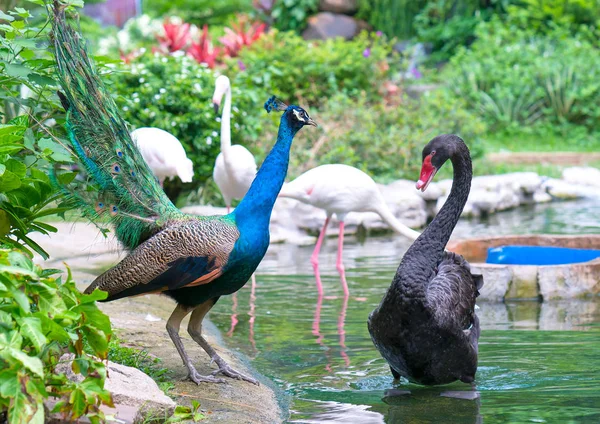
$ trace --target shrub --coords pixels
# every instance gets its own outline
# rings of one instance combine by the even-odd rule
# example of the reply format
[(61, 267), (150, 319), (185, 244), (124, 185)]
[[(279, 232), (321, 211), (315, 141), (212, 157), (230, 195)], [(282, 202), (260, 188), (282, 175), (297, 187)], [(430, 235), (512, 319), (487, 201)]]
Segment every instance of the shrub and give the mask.
[[(188, 186), (187, 190), (200, 188), (211, 177), (215, 160), (220, 150), (220, 114), (215, 114), (212, 104), (212, 96), (217, 73), (185, 56), (164, 56), (156, 54), (144, 54), (129, 65), (125, 64), (121, 65), (107, 77), (113, 91), (120, 94), (116, 100), (122, 111), (122, 116), (135, 127), (151, 126), (161, 128), (170, 132), (182, 142), (188, 156), (194, 163), (194, 182)], [(248, 87), (241, 88), (233, 83), (232, 92), (233, 101), (232, 114), (232, 140), (236, 143), (244, 144), (256, 139), (260, 128), (260, 121), (255, 118), (260, 112), (265, 95), (260, 95)], [(173, 194), (182, 189), (179, 180), (165, 183), (166, 188)]]
[[(342, 163), (356, 167), (368, 173), (376, 179), (385, 182), (400, 178), (415, 178), (420, 170), (422, 148), (431, 138), (442, 133), (457, 133), (465, 139), (474, 157), (482, 155), (482, 135), (486, 129), (485, 125), (471, 114), (465, 111), (463, 102), (455, 98), (445, 91), (439, 90), (427, 93), (419, 99), (403, 98), (402, 105), (391, 107), (382, 102), (370, 103), (365, 96), (352, 98), (339, 94), (327, 101), (319, 111), (308, 111), (320, 126), (321, 131), (307, 131), (295, 140), (292, 148), (289, 177), (292, 178), (309, 169), (322, 164), (333, 163)], [(273, 139), (274, 134), (260, 137), (265, 140)]]
[(468, 49), (461, 49), (448, 66), (446, 76), (450, 81), (449, 86), (458, 96), (466, 100), (469, 108), (496, 128), (532, 124), (539, 120), (561, 124), (565, 123), (582, 124), (591, 129), (596, 129), (600, 111), (597, 100), (600, 89), (600, 60), (597, 49), (589, 42), (569, 35), (568, 31), (559, 28), (544, 36), (539, 36), (530, 31), (521, 30), (493, 19), (490, 23), (481, 24), (477, 31), (478, 40)]
[[(107, 370), (100, 359), (106, 359), (108, 351), (108, 337), (112, 333), (108, 317), (98, 310), (95, 301), (106, 298), (106, 293), (97, 291), (89, 295), (83, 295), (77, 289), (69, 273), (65, 281), (51, 277), (59, 270), (46, 270), (34, 265), (29, 257), (19, 252), (0, 249), (0, 412), (6, 412), (8, 421), (12, 423), (44, 423), (44, 399), (52, 396), (57, 402), (53, 410), (73, 420), (85, 416), (93, 422), (100, 422), (104, 417), (99, 408), (100, 404), (112, 406), (111, 394), (103, 388)], [(62, 353), (70, 352), (75, 355), (72, 367), (74, 372), (85, 378), (79, 383), (67, 379), (64, 374), (56, 374), (54, 370)], [(89, 346), (92, 356), (83, 350), (84, 342)]]
[[(28, 236), (32, 232), (49, 233), (57, 230), (43, 221), (46, 216), (67, 211), (65, 207), (55, 206), (59, 199), (46, 172), (56, 164), (71, 161), (71, 155), (60, 145), (61, 126), (54, 126), (55, 122), (65, 119), (55, 96), (56, 85), (53, 76), (53, 60), (48, 48), (47, 30), (48, 22), (40, 22), (39, 28), (29, 24), (30, 13), (17, 7), (1, 17), (4, 22), (0, 27), (4, 35), (0, 40), (0, 99), (2, 103), (0, 131), (0, 420), (15, 423), (44, 423), (44, 400), (52, 396), (57, 402), (55, 409), (71, 420), (85, 415), (94, 423), (103, 419), (99, 404), (112, 405), (110, 394), (103, 389), (106, 372), (101, 360), (106, 358), (108, 341), (111, 331), (109, 319), (96, 308), (94, 301), (105, 297), (106, 293), (80, 294), (68, 274), (66, 282), (52, 276), (58, 270), (45, 270), (32, 263), (32, 250), (47, 258), (47, 253)], [(57, 360), (65, 352), (74, 353), (73, 371), (84, 376), (83, 381), (77, 384), (54, 372)], [(72, 172), (60, 177), (64, 184), (75, 176)], [(83, 351), (84, 343), (89, 345), (91, 356)]]
[[(244, 71), (231, 71), (236, 73), (236, 85), (243, 87), (254, 87), (261, 90), (265, 95), (272, 93), (284, 99), (297, 101), (304, 106), (315, 106), (321, 104), (323, 100), (338, 93), (356, 97), (364, 92), (370, 100), (379, 97), (380, 85), (388, 74), (388, 58), (392, 53), (392, 47), (385, 37), (372, 36), (364, 32), (351, 41), (346, 41), (340, 38), (318, 41), (307, 42), (294, 33), (272, 31), (260, 39), (256, 43), (240, 52), (239, 60)], [(230, 69), (236, 69), (238, 61), (229, 60)]]

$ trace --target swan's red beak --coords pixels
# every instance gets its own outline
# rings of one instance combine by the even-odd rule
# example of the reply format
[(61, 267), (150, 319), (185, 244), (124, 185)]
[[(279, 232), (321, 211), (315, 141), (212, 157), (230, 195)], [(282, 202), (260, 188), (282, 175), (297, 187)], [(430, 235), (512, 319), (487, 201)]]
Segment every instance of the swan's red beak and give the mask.
[(432, 165), (431, 161), (432, 155), (427, 155), (423, 161), (421, 172), (419, 179), (416, 184), (416, 189), (424, 192), (427, 188), (430, 183), (433, 179), (437, 171), (436, 167)]

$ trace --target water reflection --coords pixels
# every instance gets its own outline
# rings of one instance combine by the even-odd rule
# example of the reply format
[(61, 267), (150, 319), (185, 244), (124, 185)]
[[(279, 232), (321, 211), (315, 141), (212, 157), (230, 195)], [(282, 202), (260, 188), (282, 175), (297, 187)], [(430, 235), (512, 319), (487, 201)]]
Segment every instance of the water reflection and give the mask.
[[(316, 275), (310, 261), (313, 246), (272, 245), (258, 272), (260, 284), (254, 291), (245, 289), (238, 292), (238, 310), (250, 302), (250, 314), (237, 313), (239, 322), (229, 343), (252, 357), (254, 366), (261, 372), (277, 381), (293, 397), (291, 422), (387, 423), (436, 422), (478, 423), (484, 415), (486, 423), (523, 422), (600, 422), (600, 393), (597, 389), (600, 384), (600, 358), (597, 352), (600, 326), (600, 298), (538, 303), (529, 301), (498, 303), (480, 302), (478, 314), (482, 325), (479, 368), (476, 381), (481, 401), (441, 397), (442, 392), (471, 390), (470, 386), (461, 383), (430, 389), (404, 383), (394, 384), (387, 365), (372, 346), (366, 325), (367, 316), (379, 302), (391, 282), (400, 259), (410, 244), (406, 239), (391, 237), (372, 237), (360, 242), (356, 237), (347, 237), (344, 249), (345, 271), (351, 297), (344, 297), (337, 268), (337, 244), (334, 239), (323, 241)], [(497, 214), (484, 221), (460, 221), (456, 236), (554, 231), (591, 232), (593, 219), (572, 205), (559, 204)], [(211, 312), (211, 319), (225, 332), (231, 327), (232, 297), (224, 297)], [(387, 389), (410, 390), (410, 396), (383, 396)], [(335, 298), (315, 295), (314, 282), (321, 281), (324, 293)], [(600, 216), (600, 206), (592, 207)]]

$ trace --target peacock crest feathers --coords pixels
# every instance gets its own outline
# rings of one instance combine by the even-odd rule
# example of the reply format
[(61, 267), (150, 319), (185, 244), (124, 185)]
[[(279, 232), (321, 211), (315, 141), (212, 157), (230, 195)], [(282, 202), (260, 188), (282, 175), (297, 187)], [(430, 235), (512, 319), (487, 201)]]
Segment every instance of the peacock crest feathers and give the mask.
[(269, 113), (273, 111), (285, 111), (289, 107), (285, 103), (274, 96), (272, 96), (265, 102), (264, 106), (265, 110)]
[(164, 227), (169, 221), (187, 219), (186, 215), (180, 212), (166, 196), (132, 140), (125, 122), (120, 116), (116, 105), (100, 78), (94, 64), (88, 55), (85, 42), (79, 33), (67, 23), (63, 5), (54, 0), (54, 14), (52, 36), (55, 49), (57, 75), (63, 91), (58, 93), (62, 104), (67, 113), (67, 128), (70, 143), (92, 185), (83, 190), (71, 187), (61, 187), (89, 219), (107, 219), (114, 225), (117, 238), (128, 248), (132, 249)]

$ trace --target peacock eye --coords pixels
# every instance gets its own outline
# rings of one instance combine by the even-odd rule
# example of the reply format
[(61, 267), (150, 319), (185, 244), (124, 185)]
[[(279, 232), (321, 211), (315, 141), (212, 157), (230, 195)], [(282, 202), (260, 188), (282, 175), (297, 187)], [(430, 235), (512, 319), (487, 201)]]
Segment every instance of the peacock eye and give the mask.
[(116, 152), (118, 157), (123, 157), (123, 152), (119, 149), (117, 149)]
[(113, 166), (113, 170), (115, 173), (119, 173), (121, 170), (120, 166), (119, 165), (115, 165)]

